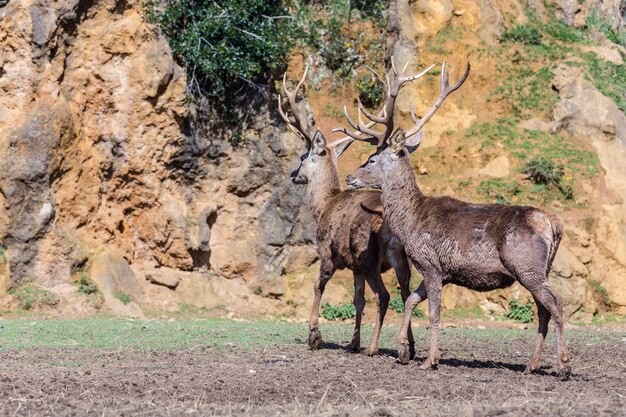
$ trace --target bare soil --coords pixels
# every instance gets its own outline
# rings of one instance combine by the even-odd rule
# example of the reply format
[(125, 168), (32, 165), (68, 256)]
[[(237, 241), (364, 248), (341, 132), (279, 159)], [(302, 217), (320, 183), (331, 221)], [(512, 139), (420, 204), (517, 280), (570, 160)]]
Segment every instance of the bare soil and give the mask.
[[(574, 374), (568, 382), (555, 378), (554, 339), (550, 338), (544, 352), (544, 366), (538, 374), (526, 375), (522, 373), (532, 346), (533, 339), (523, 338), (501, 341), (472, 338), (471, 334), (447, 334), (439, 371), (421, 371), (416, 361), (404, 367), (396, 363), (394, 350), (386, 349), (377, 357), (346, 353), (338, 344), (326, 343), (321, 351), (309, 351), (303, 341), (297, 340), (290, 344), (278, 344), (251, 350), (235, 345), (220, 350), (208, 345), (167, 352), (128, 350), (60, 349), (44, 348), (0, 351), (0, 415), (48, 415), (53, 416), (92, 415), (164, 415), (171, 416), (206, 415), (326, 415), (347, 416), (462, 415), (484, 416), (507, 415), (600, 415), (611, 416), (626, 415), (626, 344), (621, 332), (590, 337), (583, 334), (570, 341), (574, 362)], [(426, 352), (422, 349), (417, 355), (423, 357)]]

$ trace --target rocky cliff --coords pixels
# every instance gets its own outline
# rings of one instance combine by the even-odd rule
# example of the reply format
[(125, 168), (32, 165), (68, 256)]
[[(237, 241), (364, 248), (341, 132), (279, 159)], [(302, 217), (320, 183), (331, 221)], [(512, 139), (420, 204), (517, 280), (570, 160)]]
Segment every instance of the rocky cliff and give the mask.
[[(0, 4), (0, 278), (7, 307), (16, 307), (15, 290), (29, 283), (58, 295), (58, 314), (88, 314), (104, 306), (77, 293), (75, 283), (85, 277), (95, 281), (102, 293), (105, 307), (123, 314), (140, 315), (151, 309), (174, 311), (186, 305), (241, 314), (289, 312), (302, 315), (315, 274), (314, 223), (301, 189), (289, 183), (288, 175), (301, 145), (275, 117), (273, 91), (249, 109), (240, 138), (214, 117), (214, 109), (187, 101), (185, 72), (174, 60), (166, 38), (143, 20), (140, 0), (13, 0)], [(535, 52), (499, 43), (504, 31), (529, 22), (528, 10), (544, 24), (558, 18), (572, 26), (581, 26), (593, 12), (618, 29), (623, 23), (623, 5), (618, 1), (511, 2), (486, 0), (404, 1), (390, 1), (388, 57), (392, 52), (399, 61), (417, 64), (448, 59), (458, 69), (470, 58), (474, 72), (464, 88), (428, 126), (424, 152), (415, 157), (425, 191), (484, 200), (485, 195), (470, 191), (493, 179), (524, 182), (516, 150), (500, 137), (487, 147), (480, 144), (489, 131), (476, 131), (480, 123), (493, 123), (517, 111), (507, 98), (493, 93), (515, 72), (499, 67), (502, 62), (520, 66), (520, 56)], [(613, 307), (626, 309), (626, 178), (621, 167), (625, 166), (626, 120), (623, 112), (590, 81), (584, 70), (568, 63), (549, 68), (546, 100), (536, 109), (523, 110), (512, 129), (531, 138), (547, 133), (570, 143), (573, 150), (591, 153), (599, 162), (596, 173), (577, 177), (575, 202), (540, 198), (529, 192), (527, 202), (557, 212), (566, 222), (566, 235), (551, 277), (565, 298), (569, 315), (589, 318), (598, 308), (598, 282), (607, 292)], [(524, 293), (521, 288), (481, 296), (452, 287), (444, 298), (448, 307), (482, 306), (487, 311), (504, 312), (507, 300)], [(596, 42), (587, 42), (569, 57), (559, 55), (559, 62), (578, 62), (580, 52), (623, 65), (625, 50), (598, 33)], [(319, 82), (309, 101), (322, 129), (341, 123), (328, 106), (329, 83)], [(437, 91), (434, 75), (423, 85), (408, 87), (399, 100), (399, 113), (407, 115), (409, 94), (417, 98), (417, 108), (423, 112)], [(361, 161), (369, 149), (354, 146), (339, 167), (344, 174)], [(290, 63), (290, 76), (296, 77), (304, 61), (297, 52)], [(351, 102), (355, 90), (347, 86), (334, 101)], [(536, 72), (552, 58), (543, 56), (528, 64)], [(348, 294), (342, 287), (333, 288), (337, 302)]]
[(294, 153), (294, 137), (285, 134), (264, 102), (256, 108), (246, 124), (245, 143), (235, 147), (226, 131), (203, 129), (195, 126), (203, 122), (187, 103), (185, 72), (175, 63), (166, 39), (142, 19), (141, 2), (77, 0), (65, 2), (45, 1), (12, 1), (1, 8), (0, 35), (0, 236), (8, 263), (8, 276), (3, 283), (3, 291), (30, 282), (49, 289), (71, 282), (75, 274), (91, 269), (101, 257), (113, 252), (115, 261), (132, 265), (128, 280), (133, 281), (132, 270), (160, 268), (164, 271), (191, 271), (203, 268), (223, 278), (250, 282), (260, 276), (275, 276), (306, 266), (315, 260), (310, 214), (302, 209), (302, 192), (285, 181)]

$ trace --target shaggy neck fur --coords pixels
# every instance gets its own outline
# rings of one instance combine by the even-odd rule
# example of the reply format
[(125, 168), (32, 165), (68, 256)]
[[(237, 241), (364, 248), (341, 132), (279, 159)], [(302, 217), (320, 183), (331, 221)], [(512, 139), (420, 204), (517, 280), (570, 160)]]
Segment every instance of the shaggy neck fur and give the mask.
[(328, 207), (330, 202), (334, 196), (341, 192), (338, 170), (335, 161), (333, 157), (329, 157), (320, 162), (321, 165), (309, 181), (307, 186), (307, 190), (309, 197), (309, 204), (314, 213), (316, 220), (319, 221), (320, 217)]
[(402, 226), (407, 224), (407, 216), (412, 216), (424, 200), (426, 198), (417, 185), (414, 172), (408, 157), (402, 157), (397, 162), (396, 166), (393, 171), (386, 174), (382, 183), (382, 193), (381, 197), (384, 209), (385, 218), (393, 233), (403, 241), (408, 241), (411, 231)]

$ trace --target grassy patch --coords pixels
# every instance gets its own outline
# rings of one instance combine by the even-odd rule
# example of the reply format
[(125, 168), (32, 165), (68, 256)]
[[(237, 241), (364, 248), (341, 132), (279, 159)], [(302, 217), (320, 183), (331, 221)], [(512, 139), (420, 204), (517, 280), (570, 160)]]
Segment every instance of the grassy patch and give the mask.
[[(528, 203), (539, 200), (545, 203), (556, 199), (571, 200), (574, 195), (574, 187), (576, 180), (593, 179), (599, 171), (599, 162), (596, 154), (584, 145), (561, 134), (519, 128), (519, 119), (512, 117), (499, 118), (494, 122), (475, 122), (465, 133), (466, 140), (479, 141), (482, 150), (504, 148), (513, 158), (512, 163), (519, 171), (529, 176), (531, 181), (521, 184), (514, 178), (493, 179), (482, 181), (478, 186), (479, 194), (485, 196), (487, 201), (502, 203)], [(561, 176), (557, 182), (551, 181), (547, 183), (533, 180), (548, 174), (556, 181), (556, 177)], [(465, 179), (460, 187), (470, 183)], [(563, 167), (563, 175), (561, 175), (559, 167)]]
[(617, 105), (620, 110), (626, 114), (626, 65), (618, 65), (598, 58), (596, 54), (592, 53), (587, 53), (583, 55), (588, 73), (588, 78), (598, 89), (604, 95), (611, 98)]
[(7, 292), (14, 296), (19, 302), (19, 308), (23, 310), (30, 310), (34, 305), (49, 306), (54, 306), (58, 304), (59, 300), (57, 296), (49, 291), (38, 287), (32, 284), (27, 284), (17, 288), (11, 289)]
[(485, 319), (485, 314), (482, 309), (478, 308), (455, 308), (442, 311), (442, 318), (447, 319), (457, 320), (468, 319)]
[(492, 94), (508, 104), (511, 108), (513, 115), (519, 118), (529, 118), (539, 113), (546, 113), (553, 108), (557, 101), (558, 97), (555, 91), (550, 88), (550, 83), (554, 77), (553, 70), (553, 64), (548, 64), (535, 71), (525, 64), (521, 65), (501, 65), (497, 67), (498, 72), (502, 75), (503, 82), (497, 87)]
[[(4, 320), (0, 329), (0, 350), (45, 348), (62, 349), (145, 350), (172, 351), (197, 347), (220, 350), (253, 351), (260, 352), (265, 348), (300, 346), (305, 352), (308, 329), (307, 323), (267, 322), (238, 322), (220, 319), (185, 320), (181, 321), (116, 319), (90, 319), (84, 320)], [(503, 353), (519, 350), (521, 343), (531, 349), (536, 330), (448, 328), (441, 336), (441, 342), (448, 348), (464, 349), (477, 343), (485, 343), (503, 348)], [(324, 340), (329, 342), (346, 343), (352, 338), (353, 325), (337, 323), (330, 323), (320, 326)], [(600, 343), (606, 340), (620, 341), (623, 335), (619, 332), (614, 333), (572, 329), (566, 334), (581, 343)], [(399, 325), (384, 325), (382, 331), (381, 348), (395, 349)], [(427, 349), (428, 331), (423, 325), (413, 326), (414, 335), (421, 348)], [(363, 325), (362, 340), (368, 340), (373, 330), (373, 325)], [(598, 316), (597, 323), (607, 317), (612, 321), (618, 320), (613, 316)], [(554, 337), (552, 331), (548, 338)]]
[(517, 25), (510, 29), (503, 32), (500, 38), (501, 41), (505, 41), (518, 42), (527, 45), (540, 45), (542, 40), (542, 36), (536, 25), (530, 24), (526, 24), (522, 25)]

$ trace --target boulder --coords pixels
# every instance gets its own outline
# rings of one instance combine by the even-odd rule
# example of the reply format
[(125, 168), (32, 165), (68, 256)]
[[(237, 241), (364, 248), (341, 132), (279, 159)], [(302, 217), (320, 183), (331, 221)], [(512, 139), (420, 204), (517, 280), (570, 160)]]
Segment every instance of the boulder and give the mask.
[(491, 177), (498, 178), (502, 178), (508, 176), (510, 172), (510, 163), (507, 157), (502, 155), (497, 157), (492, 160), (485, 166), (479, 170), (479, 174)]
[[(136, 303), (140, 303), (144, 300), (142, 288), (138, 282), (134, 273), (127, 261), (118, 254), (110, 250), (105, 249), (98, 253), (90, 260), (88, 270), (88, 275), (92, 278), (104, 295), (105, 301), (114, 313), (135, 315), (140, 311)], [(132, 297), (132, 302), (125, 304), (118, 298), (120, 294), (125, 294)], [(129, 306), (129, 304), (135, 304), (134, 306)]]
[(557, 128), (567, 130), (577, 135), (584, 137), (605, 135), (610, 138), (618, 139), (626, 147), (626, 117), (612, 100), (599, 92), (592, 83), (585, 79), (580, 69), (575, 67), (559, 66), (555, 72), (555, 77), (552, 83), (554, 89), (558, 91), (560, 99), (553, 111), (553, 117)]

